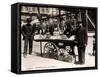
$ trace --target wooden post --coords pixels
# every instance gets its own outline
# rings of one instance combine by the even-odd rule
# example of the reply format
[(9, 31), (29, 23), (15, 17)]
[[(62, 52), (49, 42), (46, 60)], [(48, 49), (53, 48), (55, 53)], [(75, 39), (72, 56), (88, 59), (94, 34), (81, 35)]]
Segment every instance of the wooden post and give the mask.
[(86, 21), (86, 30), (88, 33), (88, 21), (87, 14), (88, 16), (88, 11), (86, 9), (86, 15), (85, 13)]
[(42, 22), (41, 21), (42, 17), (40, 13), (40, 7), (37, 7), (38, 13), (38, 15), (37, 16), (40, 22), (41, 25)]
[(41, 56), (43, 56), (42, 53), (42, 42), (40, 42), (40, 48)]
[(60, 30), (61, 24), (61, 17), (60, 19), (61, 14), (61, 10), (59, 8), (59, 13), (58, 17), (59, 15), (58, 20), (59, 20), (58, 23), (59, 21), (58, 30), (60, 34), (61, 30), (61, 28)]

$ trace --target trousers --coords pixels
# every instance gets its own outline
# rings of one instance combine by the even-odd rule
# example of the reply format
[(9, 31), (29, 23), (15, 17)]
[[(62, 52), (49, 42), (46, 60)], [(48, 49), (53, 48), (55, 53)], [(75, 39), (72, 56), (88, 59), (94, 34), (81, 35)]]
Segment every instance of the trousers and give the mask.
[(80, 64), (84, 64), (85, 62), (85, 50), (86, 46), (81, 46), (83, 47), (79, 46), (78, 47), (78, 59), (80, 63)]
[(33, 42), (32, 38), (25, 38), (24, 43), (24, 53), (26, 53), (27, 55), (28, 50), (27, 49), (29, 45), (29, 54), (32, 54), (32, 50)]

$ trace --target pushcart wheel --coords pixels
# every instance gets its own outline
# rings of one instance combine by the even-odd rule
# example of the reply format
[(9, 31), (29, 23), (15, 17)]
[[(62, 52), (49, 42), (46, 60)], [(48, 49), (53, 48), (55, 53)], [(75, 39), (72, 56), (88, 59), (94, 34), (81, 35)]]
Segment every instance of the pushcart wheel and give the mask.
[(56, 45), (54, 43), (50, 42), (46, 43), (44, 46), (43, 57), (50, 58), (58, 59), (56, 58), (58, 58), (58, 54)]

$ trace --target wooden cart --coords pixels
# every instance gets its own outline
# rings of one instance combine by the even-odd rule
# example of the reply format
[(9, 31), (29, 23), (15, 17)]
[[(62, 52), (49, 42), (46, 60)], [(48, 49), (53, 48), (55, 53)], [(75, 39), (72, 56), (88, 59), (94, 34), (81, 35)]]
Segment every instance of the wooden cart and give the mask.
[[(74, 46), (76, 45), (74, 40), (64, 39), (34, 39), (34, 41), (40, 42), (40, 46), (41, 56), (44, 57), (48, 57), (56, 59), (58, 59), (59, 54), (60, 55), (63, 55), (61, 49), (63, 49), (67, 51), (66, 49), (66, 45), (68, 47), (70, 47), (70, 51), (67, 52), (71, 55), (75, 55), (74, 52)], [(47, 43), (43, 46), (45, 47), (42, 46), (42, 42), (46, 42)], [(43, 51), (42, 52), (42, 47), (43, 47)]]

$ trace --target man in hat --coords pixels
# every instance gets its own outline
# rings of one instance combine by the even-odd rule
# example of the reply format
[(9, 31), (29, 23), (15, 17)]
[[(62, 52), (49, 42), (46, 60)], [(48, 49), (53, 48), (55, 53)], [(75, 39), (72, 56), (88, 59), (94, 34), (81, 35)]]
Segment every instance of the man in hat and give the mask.
[(84, 64), (85, 62), (85, 50), (87, 43), (87, 33), (84, 27), (82, 22), (80, 20), (78, 23), (78, 28), (76, 32), (76, 38), (78, 49), (78, 60), (80, 60), (76, 63), (80, 64)]
[(23, 55), (26, 56), (27, 54), (27, 50), (29, 44), (29, 53), (31, 56), (32, 52), (32, 48), (34, 35), (34, 29), (32, 25), (30, 24), (31, 20), (32, 19), (27, 18), (29, 19), (26, 20), (27, 24), (23, 26), (22, 25), (21, 32), (23, 36), (24, 44), (24, 50)]

